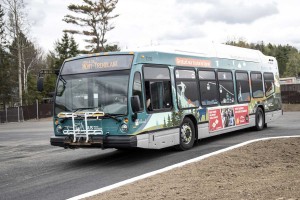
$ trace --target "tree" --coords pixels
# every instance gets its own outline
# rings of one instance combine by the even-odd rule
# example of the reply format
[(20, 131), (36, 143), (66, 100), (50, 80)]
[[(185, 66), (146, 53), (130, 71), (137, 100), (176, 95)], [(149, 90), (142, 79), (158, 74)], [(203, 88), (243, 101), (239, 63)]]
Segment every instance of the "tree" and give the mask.
[[(44, 81), (44, 88), (43, 95), (44, 97), (48, 97), (50, 93), (55, 91), (55, 87), (56, 79), (57, 76), (55, 75), (49, 74), (51, 75), (46, 75)], [(56, 65), (58, 61), (57, 56), (56, 58), (55, 53), (50, 51), (46, 57), (45, 62), (46, 66), (45, 67), (46, 69), (50, 69), (52, 70), (61, 68)]]
[(300, 54), (297, 52), (293, 52), (289, 54), (288, 58), (289, 58), (287, 63), (286, 66), (287, 66), (286, 70), (284, 74), (284, 76), (289, 77), (299, 77), (300, 73)]
[(18, 65), (17, 63), (18, 69), (18, 83), (19, 99), (19, 103), (22, 107), (23, 102), (23, 98), (22, 97), (23, 93), (22, 80), (22, 49), (23, 49), (21, 41), (21, 35), (23, 31), (24, 33), (24, 21), (25, 17), (24, 10), (25, 6), (23, 0), (3, 0), (5, 6), (9, 16), (9, 24), (8, 29), (10, 33), (12, 38), (16, 40), (17, 57)]
[(55, 50), (54, 54), (56, 58), (55, 69), (60, 69), (61, 66), (65, 60), (71, 57), (74, 57), (79, 54), (78, 45), (74, 39), (73, 36), (71, 37), (65, 32), (61, 40), (62, 41), (57, 41), (55, 44)]
[(118, 0), (99, 0), (95, 1), (87, 0), (83, 0), (84, 5), (78, 5), (72, 4), (68, 6), (69, 10), (79, 15), (80, 16), (66, 15), (62, 21), (73, 24), (77, 25), (83, 28), (85, 30), (64, 30), (67, 32), (74, 34), (79, 34), (84, 35), (91, 38), (84, 41), (90, 44), (85, 47), (92, 52), (101, 52), (105, 51), (105, 45), (107, 41), (106, 37), (106, 33), (115, 28), (109, 22), (120, 15), (112, 15), (112, 12), (116, 7), (117, 2), (118, 4)]
[[(79, 52), (78, 47), (78, 45), (75, 40), (73, 36), (70, 37), (67, 33), (64, 33), (61, 39), (61, 40), (56, 41), (54, 47), (54, 52), (49, 52), (47, 56), (45, 61), (46, 65), (45, 69), (55, 70), (59, 70), (61, 67), (64, 61), (68, 58), (77, 56)], [(55, 90), (55, 85), (57, 76), (54, 74), (50, 74), (45, 76), (44, 85), (44, 91), (42, 95), (47, 96)]]
[(5, 39), (6, 41), (5, 34), (5, 27), (4, 16), (5, 14), (2, 8), (1, 3), (0, 6), (0, 45), (2, 46), (0, 46), (2, 49), (5, 44)]
[[(23, 92), (23, 97), (29, 97), (28, 90), (28, 79), (29, 75), (31, 72), (36, 75), (38, 73), (42, 66), (42, 61), (43, 53), (41, 49), (39, 48), (29, 40), (28, 39), (22, 32), (18, 41), (17, 38), (15, 38), (9, 48), (13, 58), (18, 58), (18, 42), (19, 40), (22, 47), (21, 52), (21, 69), (22, 77), (21, 77)], [(30, 103), (26, 100), (29, 98), (25, 98), (25, 100), (26, 104)], [(14, 60), (15, 65), (17, 65), (15, 61)], [(23, 104), (24, 102), (24, 98), (22, 98), (23, 100)]]
[(13, 80), (14, 80), (14, 76), (12, 76), (11, 56), (7, 50), (6, 46), (7, 44), (5, 34), (5, 27), (4, 16), (5, 14), (2, 8), (1, 3), (0, 6), (0, 109), (1, 107), (1, 103), (4, 109), (9, 102), (10, 102), (13, 95), (13, 87), (15, 86)]

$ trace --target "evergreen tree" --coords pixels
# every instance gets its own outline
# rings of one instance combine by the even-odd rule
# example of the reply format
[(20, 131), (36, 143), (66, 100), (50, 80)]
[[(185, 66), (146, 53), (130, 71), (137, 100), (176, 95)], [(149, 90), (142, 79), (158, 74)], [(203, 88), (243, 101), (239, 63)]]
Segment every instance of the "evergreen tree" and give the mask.
[(79, 53), (79, 51), (78, 46), (79, 46), (76, 42), (73, 36), (71, 36), (69, 46), (69, 52), (68, 52), (70, 57), (74, 57), (78, 55)]
[[(45, 97), (49, 97), (49, 94), (54, 92), (55, 90), (56, 78), (58, 77), (54, 74), (49, 74), (44, 77), (44, 87), (43, 96)], [(56, 65), (58, 61), (56, 60), (58, 60), (55, 55), (55, 53), (50, 51), (47, 56), (46, 59), (46, 69), (55, 70), (60, 68), (60, 65), (58, 68)]]
[(56, 58), (55, 65), (55, 69), (60, 69), (60, 68), (65, 60), (71, 57), (74, 57), (79, 54), (78, 45), (76, 42), (73, 37), (69, 37), (69, 35), (65, 32), (61, 40), (62, 41), (57, 41), (55, 44), (55, 51), (54, 53), (57, 59)]
[(12, 64), (12, 58), (8, 51), (7, 50), (6, 45), (7, 45), (6, 41), (5, 32), (5, 27), (4, 16), (5, 14), (0, 3), (0, 109), (2, 108), (3, 109), (10, 104), (12, 98), (14, 93), (15, 89), (18, 86), (13, 82), (16, 81), (13, 77), (17, 77), (13, 74), (17, 71), (13, 71)]
[(284, 76), (289, 77), (299, 77), (300, 73), (300, 54), (297, 52), (294, 52), (290, 53), (288, 57), (288, 61), (286, 65), (287, 66)]
[[(75, 40), (73, 36), (70, 37), (65, 31), (60, 41), (59, 39), (55, 44), (54, 48), (54, 52), (49, 52), (46, 58), (46, 69), (55, 70), (59, 70), (66, 59), (77, 56), (79, 53), (78, 45)], [(55, 88), (56, 80), (57, 76), (54, 74), (49, 74), (44, 77), (44, 88), (43, 95), (48, 98), (50, 94), (54, 92)]]
[(76, 30), (64, 30), (67, 32), (74, 34), (79, 34), (84, 35), (91, 38), (84, 41), (90, 44), (85, 47), (92, 52), (105, 52), (105, 45), (107, 41), (106, 37), (106, 33), (114, 29), (113, 25), (109, 24), (110, 20), (112, 20), (120, 15), (111, 15), (112, 11), (116, 8), (116, 4), (118, 3), (118, 0), (99, 0), (95, 1), (87, 0), (83, 0), (83, 5), (78, 5), (72, 4), (67, 7), (72, 12), (80, 15), (78, 16), (70, 15), (66, 15), (63, 20), (65, 22), (77, 25), (85, 29), (84, 31)]

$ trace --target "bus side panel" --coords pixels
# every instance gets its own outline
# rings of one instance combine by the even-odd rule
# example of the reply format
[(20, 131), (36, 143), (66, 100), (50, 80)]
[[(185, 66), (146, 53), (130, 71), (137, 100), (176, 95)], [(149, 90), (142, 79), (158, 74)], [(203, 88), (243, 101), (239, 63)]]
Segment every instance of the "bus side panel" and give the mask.
[(159, 149), (176, 145), (180, 144), (179, 143), (179, 128), (176, 128), (172, 129), (165, 130), (159, 131), (157, 131), (149, 133), (137, 135), (137, 142), (138, 140), (137, 147), (143, 148), (158, 149)]

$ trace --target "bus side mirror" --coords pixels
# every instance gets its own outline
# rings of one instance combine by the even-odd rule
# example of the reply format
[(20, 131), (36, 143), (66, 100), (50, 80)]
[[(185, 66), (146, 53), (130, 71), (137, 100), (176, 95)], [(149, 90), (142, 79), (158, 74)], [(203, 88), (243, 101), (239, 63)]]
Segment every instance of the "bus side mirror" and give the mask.
[(37, 89), (40, 93), (41, 92), (44, 90), (44, 78), (43, 77), (39, 77), (37, 81)]
[(141, 105), (140, 99), (138, 95), (135, 95), (131, 97), (131, 106), (134, 113), (140, 112), (142, 110)]

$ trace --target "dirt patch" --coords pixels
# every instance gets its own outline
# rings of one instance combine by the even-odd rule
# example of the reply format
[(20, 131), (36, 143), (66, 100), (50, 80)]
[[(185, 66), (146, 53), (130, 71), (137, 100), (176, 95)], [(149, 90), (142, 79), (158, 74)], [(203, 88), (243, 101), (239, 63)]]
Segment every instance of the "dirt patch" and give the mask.
[(232, 151), (220, 154), (195, 163), (144, 179), (98, 195), (87, 199), (99, 200), (105, 200), (120, 199), (124, 200), (141, 199), (210, 199), (300, 199), (300, 138), (294, 138), (292, 139), (280, 139), (264, 141), (251, 144)]
[(282, 108), (284, 112), (295, 112), (300, 111), (300, 104), (282, 104)]

